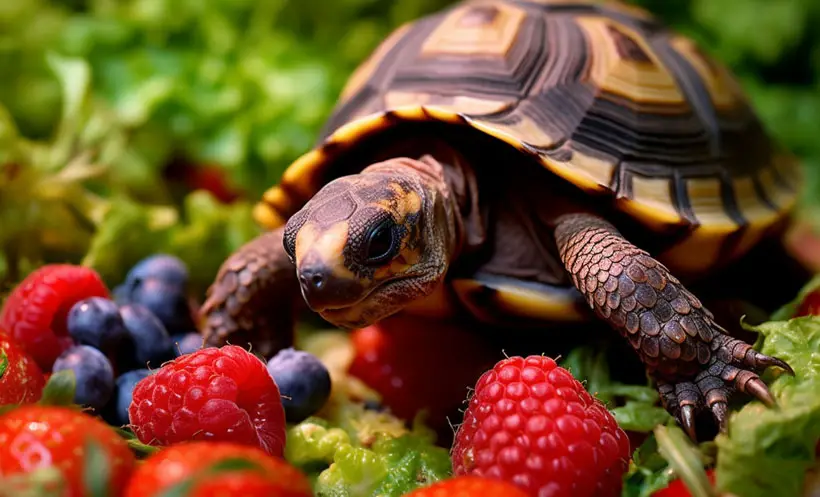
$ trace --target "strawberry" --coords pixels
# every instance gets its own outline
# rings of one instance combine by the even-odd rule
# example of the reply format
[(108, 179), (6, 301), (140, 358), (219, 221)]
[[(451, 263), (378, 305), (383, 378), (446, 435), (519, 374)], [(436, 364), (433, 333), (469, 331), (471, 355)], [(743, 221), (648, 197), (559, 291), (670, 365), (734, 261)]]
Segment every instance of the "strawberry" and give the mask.
[(271, 455), (282, 456), (285, 442), (285, 415), (278, 387), (268, 372), (265, 363), (241, 347), (228, 345), (220, 348), (205, 348), (167, 362), (155, 373), (139, 381), (134, 388), (129, 413), (131, 427), (142, 443), (168, 445), (193, 440), (228, 441), (259, 447)]
[(544, 356), (530, 356), (526, 358), (513, 357), (500, 361), (479, 379), (457, 433), (451, 456), (455, 475), (469, 474), (507, 480), (519, 486), (533, 496), (549, 495), (555, 497), (620, 496), (623, 476), (628, 467), (630, 448), (628, 437), (602, 403), (587, 392), (582, 384), (552, 359)]
[(8, 338), (0, 335), (0, 405), (12, 404), (33, 403), (40, 399), (45, 382), (45, 377), (42, 371), (33, 359), (19, 346)]
[(468, 475), (445, 479), (428, 486), (419, 488), (405, 495), (405, 497), (470, 497), (479, 496), (508, 497), (527, 497), (527, 493), (514, 485), (500, 480)]
[(0, 475), (7, 477), (24, 474), (33, 474), (39, 470), (58, 468), (68, 491), (60, 497), (83, 497), (90, 494), (84, 479), (84, 472), (88, 459), (88, 442), (94, 442), (103, 453), (102, 461), (107, 461), (110, 474), (109, 480), (103, 483), (111, 497), (119, 496), (135, 465), (135, 459), (125, 440), (110, 427), (100, 420), (71, 407), (38, 405), (33, 404), (18, 407), (0, 416)]
[[(653, 493), (651, 497), (691, 497), (692, 494), (689, 491), (685, 483), (680, 479), (674, 479), (666, 487)], [(706, 469), (706, 474), (708, 479), (713, 486), (715, 483), (715, 472), (714, 468)]]
[[(349, 369), (349, 374), (358, 378), (382, 396), (382, 403), (401, 419), (412, 419), (420, 409), (428, 409), (427, 424), (433, 428), (450, 430), (446, 417), (456, 415), (468, 388), (473, 385), (480, 375), (499, 358), (494, 349), (467, 327), (437, 320), (405, 316), (394, 316), (371, 326), (354, 331), (351, 338), (355, 348), (355, 357)], [(422, 359), (425, 366), (419, 366)]]
[(67, 315), (75, 303), (90, 297), (109, 297), (109, 291), (96, 271), (86, 267), (67, 264), (51, 264), (42, 266), (28, 275), (24, 280), (13, 289), (0, 311), (0, 328), (6, 329), (14, 340), (31, 355), (43, 371), (48, 372), (59, 355), (73, 344), (67, 332)]
[(820, 315), (820, 287), (807, 294), (798, 305), (795, 313), (795, 317), (799, 316)]
[(176, 160), (171, 162), (164, 172), (165, 178), (175, 184), (179, 184), (187, 191), (203, 190), (208, 192), (221, 202), (229, 204), (244, 196), (244, 192), (234, 186), (229, 179), (224, 169), (216, 165), (206, 164), (196, 164), (185, 161)]
[(192, 497), (214, 497), (228, 495), (241, 495), (245, 497), (312, 497), (311, 486), (305, 475), (282, 459), (273, 457), (258, 448), (227, 442), (205, 442), (199, 441), (182, 443), (163, 449), (149, 457), (134, 473), (125, 491), (124, 497), (150, 497), (159, 496), (171, 488), (185, 486), (188, 490), (180, 495)]

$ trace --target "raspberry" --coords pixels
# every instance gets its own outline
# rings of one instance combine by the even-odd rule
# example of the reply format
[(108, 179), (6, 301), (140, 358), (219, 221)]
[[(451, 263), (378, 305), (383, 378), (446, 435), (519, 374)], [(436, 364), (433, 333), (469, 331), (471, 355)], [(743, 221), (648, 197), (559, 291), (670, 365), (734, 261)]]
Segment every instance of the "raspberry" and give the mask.
[(45, 372), (50, 371), (55, 360), (61, 353), (73, 344), (67, 330), (67, 316), (72, 307), (79, 301), (92, 297), (109, 297), (109, 291), (96, 271), (86, 267), (67, 264), (52, 264), (43, 266), (29, 274), (9, 295), (0, 313), (0, 328), (6, 329), (14, 340), (25, 349)]
[(143, 443), (167, 445), (193, 440), (227, 441), (260, 447), (271, 455), (282, 456), (285, 442), (285, 416), (278, 387), (268, 372), (264, 362), (240, 347), (227, 345), (220, 348), (207, 348), (185, 355), (165, 364), (155, 373), (139, 381), (133, 391), (129, 417), (133, 430)]
[(623, 474), (627, 469), (630, 456), (630, 446), (627, 436), (603, 404), (591, 396), (571, 374), (547, 356), (510, 357), (497, 363), (494, 368), (484, 373), (479, 380), (456, 436), (451, 458), (455, 475), (471, 474), (510, 481), (534, 496), (569, 497), (598, 496), (620, 496)]

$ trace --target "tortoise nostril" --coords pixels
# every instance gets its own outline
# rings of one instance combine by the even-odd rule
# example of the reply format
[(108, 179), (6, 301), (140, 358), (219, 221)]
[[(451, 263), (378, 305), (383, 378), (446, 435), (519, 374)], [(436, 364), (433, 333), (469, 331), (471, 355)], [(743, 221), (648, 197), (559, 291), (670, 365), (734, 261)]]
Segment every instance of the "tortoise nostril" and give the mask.
[(310, 277), (310, 282), (313, 287), (317, 289), (321, 289), (324, 284), (325, 280), (324, 276), (320, 273), (316, 273), (311, 276)]

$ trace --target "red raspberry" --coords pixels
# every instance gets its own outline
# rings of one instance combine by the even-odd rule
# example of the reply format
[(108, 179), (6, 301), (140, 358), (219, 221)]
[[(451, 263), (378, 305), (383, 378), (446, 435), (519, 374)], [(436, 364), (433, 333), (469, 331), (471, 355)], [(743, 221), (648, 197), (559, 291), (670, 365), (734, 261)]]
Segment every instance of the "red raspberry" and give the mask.
[(71, 346), (72, 342), (67, 331), (67, 315), (73, 305), (79, 301), (93, 296), (110, 298), (109, 291), (96, 271), (86, 267), (67, 264), (53, 264), (43, 266), (29, 274), (22, 282), (13, 289), (0, 312), (0, 328), (6, 329), (14, 340), (24, 348), (34, 359), (44, 372), (50, 371), (55, 360), (63, 351)]
[(268, 372), (264, 362), (240, 347), (227, 345), (220, 348), (207, 348), (185, 355), (165, 364), (155, 373), (141, 380), (135, 386), (129, 411), (129, 417), (133, 430), (142, 442), (148, 444), (170, 445), (192, 440), (229, 441), (261, 448), (271, 455), (282, 456), (285, 442), (285, 416), (278, 387)]
[(500, 361), (480, 378), (458, 431), (452, 453), (454, 475), (471, 474), (510, 481), (534, 496), (545, 497), (619, 496), (630, 456), (630, 446), (627, 436), (601, 402), (591, 396), (571, 374), (548, 357), (531, 356), (526, 358), (514, 357)]
[(6, 336), (0, 332), (0, 405), (33, 403), (38, 401), (42, 394), (46, 379), (41, 370), (30, 356)]

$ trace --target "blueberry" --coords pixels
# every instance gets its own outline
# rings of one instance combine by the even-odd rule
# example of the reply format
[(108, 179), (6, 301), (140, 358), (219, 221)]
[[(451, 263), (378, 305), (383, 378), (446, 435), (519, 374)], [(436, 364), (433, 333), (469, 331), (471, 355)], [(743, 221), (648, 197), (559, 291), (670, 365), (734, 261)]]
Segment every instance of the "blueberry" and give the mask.
[(179, 258), (164, 254), (157, 254), (144, 259), (131, 268), (127, 275), (124, 283), (115, 289), (116, 300), (121, 303), (135, 303), (143, 305), (151, 310), (162, 322), (170, 333), (182, 333), (192, 328), (194, 324), (187, 298), (187, 289), (189, 274), (186, 265)]
[(143, 280), (151, 278), (155, 278), (163, 282), (171, 285), (184, 287), (188, 284), (189, 274), (186, 264), (175, 256), (164, 254), (156, 254), (145, 258), (140, 261), (132, 267), (126, 276), (125, 284), (131, 287)]
[(116, 303), (109, 299), (98, 297), (91, 297), (78, 302), (70, 309), (67, 319), (67, 328), (70, 335), (76, 344), (83, 345), (88, 345), (97, 349), (110, 356), (121, 347), (124, 342), (128, 340), (128, 334)]
[(92, 347), (85, 345), (78, 345), (65, 350), (56, 360), (53, 367), (54, 372), (70, 369), (74, 371), (76, 382), (76, 387), (74, 399), (74, 403), (98, 409), (104, 407), (111, 397), (114, 389), (114, 373), (111, 363), (103, 353)]
[(328, 370), (313, 354), (288, 348), (282, 350), (269, 361), (267, 365), (268, 371), (274, 379), (280, 391), (285, 412), (287, 423), (297, 423), (316, 413), (325, 404), (329, 397), (331, 389), (331, 380)]
[(175, 353), (176, 357), (187, 354), (192, 353), (202, 348), (203, 340), (203, 336), (196, 332), (190, 332), (188, 333), (175, 335), (172, 337), (172, 341), (175, 345)]
[(173, 344), (167, 330), (159, 319), (147, 308), (139, 304), (128, 304), (120, 307), (120, 314), (133, 343), (133, 350), (131, 355), (133, 362), (123, 369), (145, 368), (150, 363), (157, 365), (173, 358)]
[(119, 376), (116, 380), (116, 388), (110, 400), (106, 415), (106, 421), (115, 426), (122, 426), (130, 423), (128, 410), (131, 403), (133, 390), (137, 383), (144, 378), (155, 372), (148, 369), (136, 369), (125, 373)]
[(156, 315), (170, 333), (182, 333), (194, 327), (191, 311), (187, 298), (184, 287), (153, 277), (149, 277), (141, 281), (130, 289), (128, 300), (131, 303), (143, 305)]

